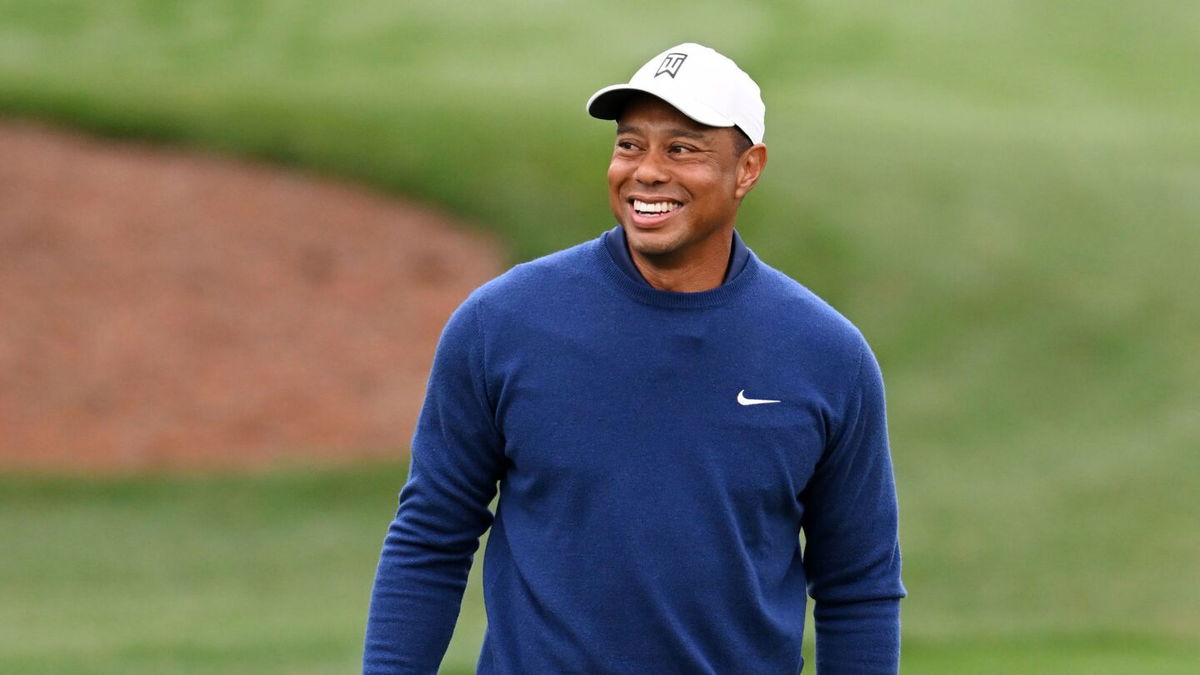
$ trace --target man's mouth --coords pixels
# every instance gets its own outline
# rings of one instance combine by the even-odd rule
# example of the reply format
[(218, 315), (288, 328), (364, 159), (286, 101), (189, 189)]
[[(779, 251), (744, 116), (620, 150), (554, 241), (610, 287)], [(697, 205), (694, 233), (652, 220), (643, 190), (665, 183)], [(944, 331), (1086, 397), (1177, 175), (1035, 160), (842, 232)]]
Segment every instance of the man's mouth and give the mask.
[(639, 215), (652, 217), (664, 215), (672, 212), (681, 207), (681, 203), (671, 200), (648, 202), (637, 199), (632, 199), (631, 203), (634, 210)]

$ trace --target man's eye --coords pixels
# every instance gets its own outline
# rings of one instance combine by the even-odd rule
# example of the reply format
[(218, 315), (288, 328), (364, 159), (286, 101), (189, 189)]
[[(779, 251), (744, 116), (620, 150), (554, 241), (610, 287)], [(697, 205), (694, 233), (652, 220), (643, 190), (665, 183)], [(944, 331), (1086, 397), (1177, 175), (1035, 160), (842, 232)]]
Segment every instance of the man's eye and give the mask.
[(619, 149), (626, 150), (631, 150), (635, 148), (634, 144), (629, 141), (618, 141), (616, 145)]
[(692, 148), (682, 145), (677, 144), (669, 146), (669, 150), (670, 152), (678, 154), (683, 153), (690, 152)]

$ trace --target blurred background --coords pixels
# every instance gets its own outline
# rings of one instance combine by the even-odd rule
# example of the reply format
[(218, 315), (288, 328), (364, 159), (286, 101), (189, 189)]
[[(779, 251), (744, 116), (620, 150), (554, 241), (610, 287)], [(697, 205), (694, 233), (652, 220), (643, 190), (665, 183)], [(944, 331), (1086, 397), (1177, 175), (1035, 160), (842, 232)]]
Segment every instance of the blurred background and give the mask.
[[(407, 442), (440, 323), (473, 286), (512, 264), (593, 237), (611, 225), (603, 183), (613, 128), (584, 114), (585, 99), (675, 42), (699, 41), (732, 56), (764, 88), (769, 168), (743, 209), (739, 229), (756, 253), (832, 302), (867, 334), (885, 371), (905, 559), (904, 666), (906, 673), (1200, 673), (1200, 304), (1196, 294), (1200, 240), (1200, 4), (1183, 0), (824, 2), (571, 3), (552, 0), (490, 3), (318, 2), (307, 0), (0, 0), (0, 598), (0, 673), (327, 673), (356, 671), (375, 561), (405, 473)], [(474, 575), (444, 672), (472, 672), (485, 620)]]

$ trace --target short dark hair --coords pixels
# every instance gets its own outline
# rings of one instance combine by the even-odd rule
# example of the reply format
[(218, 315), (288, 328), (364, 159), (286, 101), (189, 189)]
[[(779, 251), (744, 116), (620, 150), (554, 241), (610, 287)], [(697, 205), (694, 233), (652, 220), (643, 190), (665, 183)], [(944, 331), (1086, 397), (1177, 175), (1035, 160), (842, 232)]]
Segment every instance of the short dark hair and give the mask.
[(733, 137), (735, 156), (739, 157), (754, 145), (752, 141), (747, 134), (735, 125)]

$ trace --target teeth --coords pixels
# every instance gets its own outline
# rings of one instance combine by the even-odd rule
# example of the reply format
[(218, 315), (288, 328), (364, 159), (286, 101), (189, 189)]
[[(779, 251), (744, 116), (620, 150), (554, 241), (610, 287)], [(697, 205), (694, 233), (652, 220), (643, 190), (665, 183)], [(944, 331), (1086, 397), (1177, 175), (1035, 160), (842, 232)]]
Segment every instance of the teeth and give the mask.
[(666, 213), (674, 210), (681, 205), (675, 202), (665, 202), (649, 203), (634, 199), (633, 204), (635, 210), (644, 213)]

